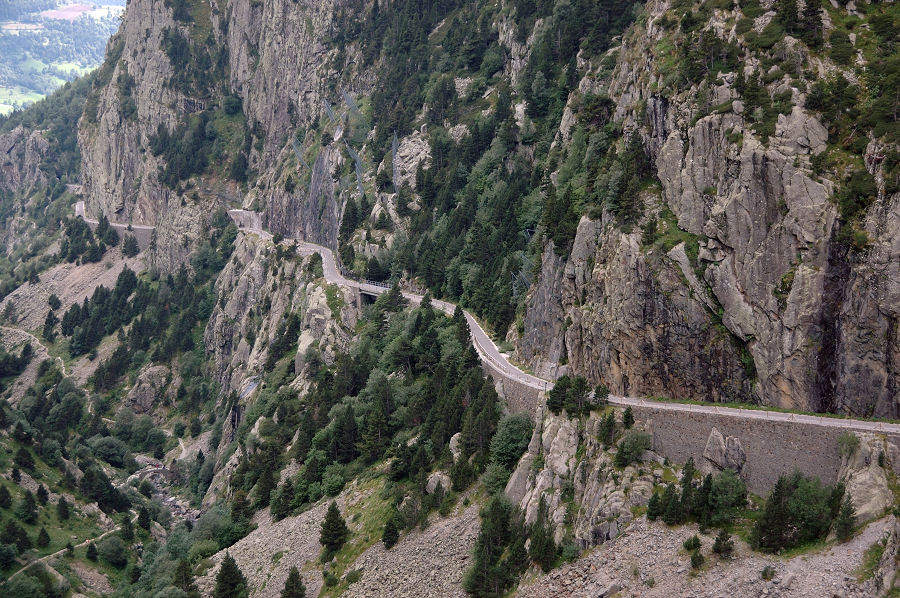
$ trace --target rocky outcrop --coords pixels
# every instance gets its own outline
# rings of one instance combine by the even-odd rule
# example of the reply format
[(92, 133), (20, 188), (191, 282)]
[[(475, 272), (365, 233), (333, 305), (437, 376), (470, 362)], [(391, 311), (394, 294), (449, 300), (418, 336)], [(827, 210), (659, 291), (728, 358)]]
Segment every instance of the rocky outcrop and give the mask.
[(703, 454), (704, 462), (699, 469), (709, 471), (709, 467), (703, 465), (710, 465), (715, 470), (720, 471), (726, 469), (731, 469), (740, 474), (747, 459), (739, 438), (731, 436), (725, 438), (717, 428), (713, 427), (709, 435)]
[(642, 250), (640, 232), (626, 234), (606, 221), (596, 221), (583, 217), (579, 225), (573, 248), (568, 260), (564, 262), (547, 245), (537, 283), (529, 296), (524, 335), (520, 342), (520, 354), (537, 374), (550, 375), (563, 372), (559, 362), (568, 360), (568, 369), (595, 382), (604, 381), (616, 395), (700, 396), (722, 400), (744, 397), (746, 377), (734, 344), (730, 338), (711, 326), (709, 310), (700, 295), (692, 292), (678, 263), (667, 256)]
[[(536, 371), (551, 373), (566, 359), (570, 370), (623, 394), (745, 400), (776, 406), (889, 417), (900, 416), (897, 387), (900, 376), (900, 342), (897, 335), (900, 298), (900, 196), (881, 193), (868, 210), (863, 224), (870, 243), (864, 252), (853, 250), (841, 239), (834, 183), (812, 173), (811, 158), (825, 150), (829, 134), (815, 116), (803, 108), (805, 84), (782, 80), (774, 91), (791, 93), (792, 109), (776, 118), (774, 133), (766, 141), (750, 127), (736, 88), (736, 74), (725, 73), (715, 82), (705, 81), (683, 92), (659, 91), (665, 74), (653, 58), (655, 45), (671, 32), (657, 23), (670, 4), (651, 1), (646, 22), (633, 28), (616, 51), (617, 65), (611, 76), (592, 64), (578, 89), (609, 94), (617, 103), (614, 119), (642, 134), (661, 183), (659, 198), (645, 196), (642, 226), (652, 218), (660, 222), (673, 215), (672, 225), (690, 237), (681, 250), (663, 256), (643, 245), (640, 232), (627, 233), (610, 214), (580, 224), (572, 253), (564, 263), (545, 245), (541, 274), (529, 297), (518, 355)], [(726, 10), (711, 17), (709, 28), (729, 38)], [(788, 37), (784, 52), (794, 57), (803, 48)], [(866, 167), (878, 177), (880, 162), (870, 159)]]
[(161, 365), (150, 365), (143, 368), (139, 374), (134, 384), (126, 396), (122, 404), (128, 407), (137, 414), (147, 414), (153, 411), (155, 407), (165, 404), (171, 393), (167, 393), (171, 379), (171, 372), (167, 366)]
[(41, 162), (45, 157), (49, 149), (49, 143), (39, 131), (31, 131), (19, 125), (11, 131), (0, 135), (0, 188), (9, 192), (18, 191), (27, 191), (46, 182), (46, 177), (40, 168)]
[[(337, 314), (333, 312), (321, 282), (313, 280), (305, 269), (305, 261), (287, 248), (288, 257), (278, 260), (273, 243), (252, 234), (242, 235), (238, 239), (232, 259), (217, 279), (216, 288), (218, 296), (227, 298), (216, 306), (208, 322), (205, 334), (205, 345), (215, 369), (215, 376), (225, 392), (242, 390), (247, 379), (259, 373), (268, 355), (268, 350), (285, 315), (294, 312), (299, 314), (301, 322), (298, 357), (315, 342), (325, 361), (331, 361), (336, 351), (348, 349), (357, 313), (353, 296), (347, 290), (335, 288), (341, 307)], [(249, 394), (241, 392), (242, 398)]]
[[(524, 512), (526, 523), (531, 524), (537, 519), (542, 499), (546, 506), (548, 519), (554, 529), (555, 541), (560, 545), (568, 534), (581, 550), (615, 539), (634, 519), (633, 508), (647, 506), (655, 483), (661, 474), (648, 472), (654, 464), (642, 470), (629, 466), (619, 473), (614, 470), (612, 456), (597, 440), (601, 418), (594, 414), (584, 422), (583, 428), (574, 420), (544, 412), (540, 408), (536, 415), (537, 425), (526, 453), (522, 456), (505, 489), (506, 496)], [(573, 522), (568, 520), (573, 506), (576, 514)]]
[(856, 433), (852, 435), (859, 441), (854, 448), (849, 442), (845, 444), (846, 449), (842, 457), (839, 478), (845, 485), (845, 493), (851, 497), (855, 509), (857, 525), (882, 517), (896, 502), (889, 481), (891, 464), (900, 463), (900, 452), (895, 445), (874, 434)]
[(308, 189), (298, 186), (294, 192), (273, 189), (266, 194), (263, 224), (268, 231), (281, 234), (287, 238), (297, 238), (325, 246), (337, 252), (337, 239), (342, 211), (342, 205), (338, 199), (339, 190), (334, 175), (345, 161), (339, 144), (333, 143), (322, 149), (313, 165)]

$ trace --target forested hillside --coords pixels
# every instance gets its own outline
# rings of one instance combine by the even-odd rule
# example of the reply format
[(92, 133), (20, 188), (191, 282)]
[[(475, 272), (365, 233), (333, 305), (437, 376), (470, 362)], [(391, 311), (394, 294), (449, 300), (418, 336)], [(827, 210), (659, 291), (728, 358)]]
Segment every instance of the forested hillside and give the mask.
[[(898, 418), (900, 283), (897, 41), (900, 15), (894, 4), (732, 0), (656, 2), (482, 0), (132, 0), (97, 69), (0, 123), (0, 555), (9, 595), (221, 596), (392, 595), (402, 582), (438, 595), (554, 595), (559, 567), (592, 569), (577, 591), (681, 596), (698, 577), (703, 593), (749, 595), (801, 574), (794, 591), (814, 596), (833, 580), (797, 573), (791, 557), (825, 543), (840, 556), (829, 572), (847, 592), (889, 592), (900, 530), (896, 523), (898, 453), (890, 437), (852, 432), (817, 452), (835, 458), (829, 480), (782, 470), (769, 498), (748, 494), (747, 454), (756, 448), (718, 428), (702, 429), (703, 453), (670, 462), (653, 437), (663, 423), (605, 403), (609, 395), (736, 403), (860, 417)], [(489, 334), (509, 363), (552, 387), (522, 413), (509, 412), (517, 380), (487, 376), (463, 310)], [(590, 556), (619, 551), (632, 569), (601, 583)], [(458, 305), (452, 317), (435, 307), (442, 300)], [(349, 278), (382, 284), (362, 291)], [(446, 576), (429, 575), (446, 560)], [(784, 561), (762, 555), (788, 550)]]

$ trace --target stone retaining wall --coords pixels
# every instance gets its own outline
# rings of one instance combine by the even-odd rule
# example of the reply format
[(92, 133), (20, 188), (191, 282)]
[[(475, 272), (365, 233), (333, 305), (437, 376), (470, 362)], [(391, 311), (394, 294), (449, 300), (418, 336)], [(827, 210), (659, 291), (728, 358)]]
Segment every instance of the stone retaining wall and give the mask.
[[(498, 394), (504, 398), (510, 412), (518, 414), (522, 413), (533, 419), (537, 405), (542, 404), (546, 399), (544, 392), (527, 385), (518, 382), (506, 376), (489, 360), (480, 355), (484, 372), (494, 380)], [(548, 388), (552, 388), (552, 384), (548, 384)]]
[[(798, 470), (804, 474), (817, 476), (825, 483), (832, 484), (836, 482), (841, 460), (838, 439), (847, 429), (807, 423), (745, 419), (731, 415), (665, 410), (658, 407), (632, 407), (636, 419), (648, 421), (653, 434), (653, 450), (675, 462), (682, 463), (693, 457), (698, 467), (710, 461), (703, 456), (712, 430), (716, 428), (726, 439), (732, 437), (738, 440), (745, 456), (741, 474), (751, 491), (760, 495), (766, 495), (780, 475)], [(887, 435), (889, 441), (900, 448), (900, 437)], [(892, 463), (896, 471), (900, 464)]]

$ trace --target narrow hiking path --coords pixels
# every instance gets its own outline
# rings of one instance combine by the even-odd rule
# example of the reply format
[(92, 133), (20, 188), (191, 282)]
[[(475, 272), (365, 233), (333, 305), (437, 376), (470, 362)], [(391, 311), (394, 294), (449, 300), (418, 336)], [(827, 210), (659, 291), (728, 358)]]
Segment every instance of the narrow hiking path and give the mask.
[[(46, 564), (51, 560), (59, 557), (66, 553), (67, 547), (44, 556), (28, 562), (7, 578), (5, 583), (12, 579), (24, 571), (38, 563)], [(83, 548), (91, 543), (97, 542), (121, 530), (121, 524), (118, 524), (109, 530), (95, 537), (87, 539), (78, 544), (73, 546), (73, 549)], [(47, 564), (47, 569), (55, 573), (59, 579), (63, 577), (52, 567)], [(133, 515), (132, 520), (133, 525), (137, 523), (138, 515)]]
[[(27, 337), (42, 348), (47, 355), (48, 359), (52, 357), (49, 349), (39, 338), (29, 331), (20, 328), (3, 325), (5, 326), (0, 326), (0, 330), (21, 334)], [(64, 376), (68, 377), (70, 374), (63, 359), (57, 355), (55, 359), (59, 364), (63, 372)]]

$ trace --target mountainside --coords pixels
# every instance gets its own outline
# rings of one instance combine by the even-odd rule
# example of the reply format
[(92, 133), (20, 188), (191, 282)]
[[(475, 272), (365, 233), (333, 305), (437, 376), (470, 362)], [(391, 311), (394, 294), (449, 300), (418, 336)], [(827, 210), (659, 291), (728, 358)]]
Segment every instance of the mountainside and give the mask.
[[(892, 592), (896, 570), (899, 431), (838, 419), (727, 426), (712, 409), (676, 417), (628, 397), (735, 403), (859, 418), (900, 419), (900, 160), (897, 117), (899, 8), (892, 3), (744, 0), (662, 1), (530, 0), (131, 0), (100, 69), (0, 122), (0, 391), (0, 488), (0, 569), (20, 595), (220, 596), (219, 583), (269, 597), (301, 578), (309, 595), (397, 595), (406, 580), (417, 595), (575, 595), (555, 568), (568, 561), (580, 592), (605, 595), (819, 594), (830, 583), (853, 596)], [(799, 564), (814, 547), (828, 580), (806, 575)], [(615, 558), (618, 582), (585, 572)], [(62, 496), (78, 515), (70, 519), (55, 511)]]
[[(895, 129), (879, 72), (891, 59), (879, 53), (879, 42), (895, 35), (892, 26), (875, 31), (844, 8), (824, 10), (812, 38), (785, 29), (783, 15), (759, 5), (649, 3), (645, 8), (498, 6), (432, 7), (418, 15), (401, 3), (372, 18), (362, 4), (279, 3), (134, 3), (112, 47), (80, 127), (87, 212), (159, 227), (153, 261), (163, 269), (175, 268), (188, 255), (175, 240), (196, 239), (201, 215), (221, 203), (259, 210), (267, 230), (340, 248), (345, 265), (369, 274), (409, 273), (438, 295), (463, 301), (514, 343), (522, 361), (547, 374), (570, 370), (621, 393), (738, 401), (862, 415), (897, 416), (897, 204), (891, 145)], [(854, 32), (849, 56), (837, 60), (829, 38)], [(872, 105), (869, 119), (852, 129), (857, 116), (833, 105)], [(414, 21), (422, 27), (417, 39), (392, 35)], [(620, 38), (609, 39), (634, 17), (642, 18)], [(639, 173), (623, 166), (638, 151)], [(243, 194), (225, 180), (230, 177), (248, 186)], [(490, 243), (501, 249), (487, 258)]]

